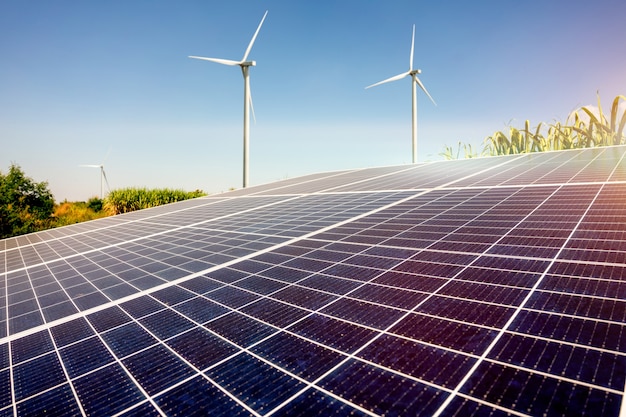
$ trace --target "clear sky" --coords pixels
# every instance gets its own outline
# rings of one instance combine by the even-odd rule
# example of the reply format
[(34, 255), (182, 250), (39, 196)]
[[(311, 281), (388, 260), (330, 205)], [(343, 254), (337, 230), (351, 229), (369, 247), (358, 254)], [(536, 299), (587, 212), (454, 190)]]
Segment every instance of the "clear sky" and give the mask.
[(256, 123), (251, 125), (250, 183), (255, 185), (316, 172), (410, 163), (411, 159), (411, 87), (410, 78), (366, 90), (366, 86), (408, 70), (412, 25), (416, 25), (414, 66), (422, 70), (420, 78), (437, 103), (435, 107), (423, 93), (418, 94), (418, 160), (439, 160), (445, 145), (455, 145), (459, 140), (479, 146), (485, 137), (510, 125), (521, 128), (526, 118), (532, 123), (563, 121), (574, 108), (595, 103), (598, 90), (606, 109), (617, 94), (626, 95), (626, 6), (625, 0), (574, 0), (376, 1), (372, 0), (312, 1), (265, 0), (214, 1), (132, 0), (88, 1), (0, 0), (0, 170), (5, 173), (13, 161), (36, 181), (47, 181), (57, 202), (85, 200), (100, 193), (99, 170), (78, 165), (103, 163), (111, 188), (132, 187), (199, 189), (214, 194), (242, 185), (243, 78), (239, 68), (190, 59), (188, 54), (240, 60), (265, 10), (270, 10), (249, 57), (258, 63), (250, 72)]

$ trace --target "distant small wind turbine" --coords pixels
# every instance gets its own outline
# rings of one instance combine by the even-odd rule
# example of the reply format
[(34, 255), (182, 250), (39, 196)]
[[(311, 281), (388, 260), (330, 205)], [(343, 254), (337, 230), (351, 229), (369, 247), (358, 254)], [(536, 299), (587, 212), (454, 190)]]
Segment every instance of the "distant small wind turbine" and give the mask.
[(435, 105), (436, 107), (436, 103), (417, 76), (422, 71), (419, 69), (413, 69), (414, 44), (415, 30), (415, 25), (413, 25), (413, 31), (410, 55), (410, 63), (408, 71), (368, 86), (366, 89), (386, 83), (399, 80), (408, 76), (412, 76), (412, 157), (413, 163), (417, 163), (417, 91), (416, 87), (418, 84), (421, 88)]
[(101, 174), (101, 189), (100, 198), (103, 199), (103, 186), (106, 181), (107, 191), (110, 192), (110, 188), (109, 185), (104, 168), (104, 167), (103, 163), (99, 165), (78, 165), (81, 167), (85, 167), (100, 168)]
[[(217, 58), (213, 58), (194, 56), (188, 56), (191, 58), (209, 61), (231, 66), (239, 66), (241, 67), (244, 79), (244, 130), (243, 137), (244, 141), (243, 170), (243, 186), (245, 189), (248, 185), (249, 179), (249, 110), (252, 106), (252, 102), (250, 92), (249, 67), (257, 65), (255, 61), (247, 61), (248, 56), (263, 23), (269, 11), (266, 11), (244, 54), (242, 59), (238, 61)], [(253, 115), (254, 117), (254, 112), (252, 109)]]

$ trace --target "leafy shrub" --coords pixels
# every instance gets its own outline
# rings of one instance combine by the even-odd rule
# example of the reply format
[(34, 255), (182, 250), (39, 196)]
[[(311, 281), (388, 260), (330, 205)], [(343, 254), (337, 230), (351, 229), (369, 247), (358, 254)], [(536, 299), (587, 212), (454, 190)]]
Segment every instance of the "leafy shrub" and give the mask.
[(54, 204), (54, 200), (46, 182), (37, 183), (27, 176), (18, 165), (12, 164), (7, 174), (0, 173), (0, 239), (33, 232), (50, 227)]
[[(86, 203), (82, 202), (70, 202), (64, 201), (55, 208), (53, 216), (54, 220), (53, 226), (58, 227), (105, 217), (108, 215), (101, 210), (94, 210), (92, 200)], [(96, 198), (95, 200), (102, 201)], [(100, 203), (100, 209), (102, 204)]]

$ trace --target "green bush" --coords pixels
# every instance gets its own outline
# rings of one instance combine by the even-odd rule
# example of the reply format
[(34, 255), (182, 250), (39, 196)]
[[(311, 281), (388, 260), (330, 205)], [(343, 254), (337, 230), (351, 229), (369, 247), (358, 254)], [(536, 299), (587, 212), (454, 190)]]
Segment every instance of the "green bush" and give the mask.
[(18, 165), (12, 164), (7, 174), (0, 173), (0, 238), (4, 238), (38, 231), (50, 227), (52, 221), (51, 217), (54, 206), (54, 200), (46, 182), (38, 183), (27, 177)]

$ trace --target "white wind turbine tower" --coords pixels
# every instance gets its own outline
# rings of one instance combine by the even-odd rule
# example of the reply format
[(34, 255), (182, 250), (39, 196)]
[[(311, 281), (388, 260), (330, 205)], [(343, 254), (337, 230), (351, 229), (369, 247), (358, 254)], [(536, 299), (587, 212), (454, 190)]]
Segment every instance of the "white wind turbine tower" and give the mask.
[(81, 167), (85, 167), (100, 168), (101, 174), (101, 187), (100, 198), (103, 199), (103, 188), (105, 181), (106, 183), (107, 189), (110, 193), (110, 188), (108, 182), (105, 171), (104, 170), (104, 166), (105, 165), (102, 164), (98, 165), (78, 165)]
[(243, 186), (245, 189), (248, 185), (249, 179), (249, 111), (252, 105), (250, 92), (249, 67), (257, 65), (255, 61), (247, 61), (248, 56), (263, 23), (267, 15), (268, 11), (266, 11), (244, 54), (243, 58), (239, 61), (216, 58), (212, 58), (195, 56), (188, 56), (191, 58), (205, 60), (231, 66), (239, 66), (241, 67), (244, 79), (244, 127), (243, 138), (244, 142), (243, 169)]
[(436, 106), (436, 103), (417, 76), (422, 71), (419, 69), (413, 69), (414, 44), (415, 30), (415, 25), (413, 25), (413, 31), (410, 55), (410, 63), (408, 71), (384, 80), (366, 87), (366, 89), (386, 83), (399, 80), (408, 76), (412, 76), (412, 159), (413, 163), (417, 163), (417, 84), (421, 88)]

